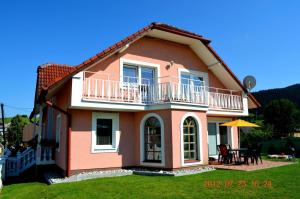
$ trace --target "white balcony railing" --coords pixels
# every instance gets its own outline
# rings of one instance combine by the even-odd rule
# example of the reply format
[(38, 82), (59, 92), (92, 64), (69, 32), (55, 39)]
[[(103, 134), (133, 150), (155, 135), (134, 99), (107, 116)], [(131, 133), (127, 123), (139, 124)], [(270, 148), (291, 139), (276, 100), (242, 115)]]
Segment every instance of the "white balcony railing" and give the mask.
[(33, 148), (30, 147), (21, 153), (19, 151), (15, 157), (8, 157), (6, 161), (6, 176), (17, 176), (21, 173), (27, 169), (31, 167), (35, 164), (36, 160), (35, 156), (35, 152)]
[(195, 85), (191, 84), (184, 84), (179, 81), (169, 80), (164, 79), (159, 83), (149, 83), (145, 84), (141, 83), (146, 81), (137, 81), (125, 82), (113, 79), (106, 79), (93, 76), (88, 77), (84, 76), (83, 83), (83, 99), (88, 100), (102, 101), (105, 102), (150, 104), (154, 104), (171, 102), (192, 103), (210, 107), (210, 108), (214, 109), (243, 110), (243, 104), (241, 92), (224, 89), (213, 88), (199, 85), (204, 85), (204, 83)]
[(37, 160), (37, 165), (44, 165), (55, 164), (55, 148), (48, 146), (41, 146), (43, 147), (38, 147)]

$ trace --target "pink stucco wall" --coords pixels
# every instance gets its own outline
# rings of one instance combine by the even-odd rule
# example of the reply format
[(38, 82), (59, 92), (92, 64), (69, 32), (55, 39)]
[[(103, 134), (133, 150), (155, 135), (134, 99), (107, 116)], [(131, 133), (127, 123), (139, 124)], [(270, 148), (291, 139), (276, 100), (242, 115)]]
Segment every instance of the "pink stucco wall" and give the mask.
[(121, 136), (120, 140), (119, 151), (117, 152), (111, 152), (93, 153), (91, 152), (92, 140), (91, 136), (92, 120), (92, 111), (86, 110), (72, 110), (72, 133), (71, 138), (72, 142), (71, 147), (71, 170), (77, 170), (124, 167), (129, 166), (140, 166), (140, 125), (144, 116), (149, 113), (155, 113), (162, 118), (164, 127), (165, 168), (179, 168), (182, 166), (181, 161), (181, 124), (182, 120), (187, 113), (192, 113), (199, 119), (200, 125), (199, 127), (201, 136), (200, 141), (202, 144), (202, 155), (201, 159), (204, 165), (208, 163), (207, 134), (207, 121), (205, 112), (178, 110), (171, 110), (168, 109), (164, 110), (136, 112), (120, 112), (119, 116)]
[(72, 110), (72, 122), (71, 145), (71, 170), (93, 169), (98, 168), (109, 168), (131, 166), (135, 165), (135, 153), (134, 149), (135, 143), (135, 135), (136, 133), (133, 127), (134, 117), (134, 113), (129, 113), (123, 112), (119, 113), (119, 125), (121, 133), (119, 148), (119, 152), (92, 153), (92, 111), (84, 110)]
[[(200, 141), (202, 145), (201, 152), (202, 150), (202, 157), (199, 158), (203, 161), (203, 165), (208, 163), (208, 156), (207, 135), (207, 122), (206, 113), (204, 112), (195, 111), (177, 110), (172, 110), (172, 119), (171, 117), (172, 125), (172, 136), (173, 150), (172, 154), (173, 158), (173, 168), (178, 168), (182, 167), (181, 144), (181, 134), (182, 132), (181, 127), (183, 118), (186, 118), (187, 115), (190, 115), (200, 123), (198, 127), (200, 131)], [(195, 115), (196, 117), (192, 116)]]
[[(67, 148), (67, 118), (65, 114), (59, 112), (59, 111), (55, 110), (54, 112), (53, 119), (53, 139), (56, 139), (56, 118), (58, 114), (61, 114), (61, 129), (60, 142), (59, 151), (56, 150), (55, 154), (55, 158), (56, 164), (59, 167), (63, 170), (66, 171)], [(71, 83), (70, 81), (62, 87), (56, 94), (55, 100), (54, 100), (56, 105), (64, 110), (67, 110), (69, 106), (70, 102), (71, 90)]]
[[(160, 65), (160, 76), (163, 77), (168, 76), (175, 77), (179, 77), (178, 70), (179, 68), (199, 71), (208, 73), (209, 79), (209, 85), (212, 87), (225, 88), (225, 87), (212, 72), (208, 70), (208, 67), (204, 63), (194, 52), (191, 48), (185, 45), (179, 44), (172, 42), (154, 38), (148, 37), (143, 37), (134, 43), (130, 45), (130, 47), (122, 53), (118, 54), (118, 53), (112, 56), (100, 63), (87, 70), (89, 71), (98, 72), (100, 71), (107, 74), (111, 75), (111, 79), (118, 80), (120, 75), (120, 58), (122, 58), (130, 60), (146, 62)], [(170, 61), (174, 61), (173, 67), (167, 67), (170, 65)], [(101, 78), (105, 78), (103, 75)]]
[[(121, 135), (120, 139), (119, 152), (92, 153), (91, 149), (92, 145), (92, 139), (91, 135), (92, 125), (92, 112), (96, 112), (96, 110), (79, 110), (71, 109), (70, 112), (72, 116), (71, 149), (71, 159), (70, 166), (72, 171), (80, 170), (108, 168), (132, 166), (138, 166), (140, 162), (140, 124), (143, 117), (150, 111), (134, 112), (119, 112), (119, 118)], [(178, 69), (183, 68), (192, 70), (196, 70), (208, 73), (210, 86), (214, 87), (225, 88), (219, 80), (207, 67), (202, 61), (188, 46), (149, 37), (145, 37), (130, 45), (130, 47), (122, 53), (113, 55), (102, 62), (87, 70), (97, 72), (103, 72), (114, 75), (117, 81), (120, 75), (120, 57), (131, 60), (147, 62), (160, 65), (160, 76), (167, 76), (178, 77)], [(207, 128), (207, 117), (206, 112), (181, 110), (167, 110), (161, 110), (151, 111), (159, 115), (162, 119), (164, 123), (165, 135), (165, 168), (178, 168), (182, 166), (181, 153), (181, 121), (185, 114), (192, 113), (196, 115), (200, 122), (200, 129), (201, 134), (200, 141), (202, 144), (202, 155), (201, 159), (204, 165), (208, 163)], [(62, 122), (63, 128), (61, 138), (61, 145), (60, 152), (56, 152), (56, 164), (65, 171), (66, 169), (66, 149), (67, 145), (66, 140), (66, 124), (66, 117), (62, 114)], [(69, 83), (60, 90), (56, 96), (56, 104), (67, 111), (70, 105), (71, 84)], [(238, 147), (237, 133), (237, 129), (234, 127), (233, 147)], [(174, 61), (173, 66), (169, 68), (170, 61)]]
[(136, 112), (135, 115), (135, 124), (136, 138), (138, 140), (135, 140), (136, 144), (135, 150), (136, 152), (136, 165), (139, 165), (140, 163), (140, 126), (141, 122), (145, 115), (149, 113), (154, 113), (160, 116), (162, 119), (164, 123), (164, 148), (165, 154), (164, 152), (165, 160), (165, 167), (167, 168), (171, 168), (173, 167), (172, 156), (173, 158), (172, 152), (173, 148), (172, 137), (172, 130), (171, 115), (171, 110), (167, 109), (166, 110), (146, 111), (140, 112)]

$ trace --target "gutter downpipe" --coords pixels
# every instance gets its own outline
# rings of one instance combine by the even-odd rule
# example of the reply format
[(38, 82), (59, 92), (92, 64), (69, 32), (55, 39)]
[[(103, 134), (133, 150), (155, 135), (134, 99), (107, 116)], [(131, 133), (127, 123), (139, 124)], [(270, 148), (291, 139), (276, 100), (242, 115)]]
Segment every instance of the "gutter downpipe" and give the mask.
[(70, 166), (71, 158), (71, 129), (72, 131), (71, 124), (71, 115), (70, 113), (55, 105), (51, 102), (50, 101), (46, 101), (47, 106), (49, 106), (62, 113), (66, 115), (67, 119), (67, 153), (66, 157), (67, 169), (66, 174), (68, 178), (71, 174)]

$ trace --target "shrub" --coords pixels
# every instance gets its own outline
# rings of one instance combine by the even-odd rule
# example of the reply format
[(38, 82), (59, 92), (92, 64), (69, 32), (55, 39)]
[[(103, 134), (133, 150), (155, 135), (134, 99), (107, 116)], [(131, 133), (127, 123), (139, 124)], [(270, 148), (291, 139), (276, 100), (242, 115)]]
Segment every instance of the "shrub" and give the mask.
[(271, 125), (265, 125), (261, 127), (263, 128), (251, 128), (250, 130), (246, 131), (242, 131), (241, 134), (241, 141), (243, 144), (244, 145), (257, 143), (268, 139), (272, 137), (272, 131), (273, 129)]
[(272, 144), (271, 144), (268, 149), (268, 154), (279, 154), (279, 150)]

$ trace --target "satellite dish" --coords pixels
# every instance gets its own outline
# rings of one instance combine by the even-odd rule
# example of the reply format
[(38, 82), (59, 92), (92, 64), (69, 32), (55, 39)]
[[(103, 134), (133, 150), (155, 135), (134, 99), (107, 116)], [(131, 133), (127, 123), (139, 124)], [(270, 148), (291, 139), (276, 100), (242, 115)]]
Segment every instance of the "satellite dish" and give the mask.
[(249, 75), (245, 77), (243, 81), (244, 88), (245, 87), (248, 91), (249, 93), (250, 91), (250, 90), (254, 88), (256, 84), (256, 80), (255, 77), (254, 77), (250, 75)]

